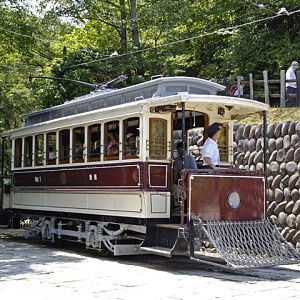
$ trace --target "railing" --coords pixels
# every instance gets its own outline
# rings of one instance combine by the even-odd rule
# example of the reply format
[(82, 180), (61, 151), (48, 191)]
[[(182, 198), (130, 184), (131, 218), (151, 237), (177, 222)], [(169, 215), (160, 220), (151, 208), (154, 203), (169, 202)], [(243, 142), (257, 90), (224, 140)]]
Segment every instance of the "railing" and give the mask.
[[(265, 103), (270, 105), (270, 98), (280, 98), (280, 107), (286, 107), (287, 98), (286, 91), (286, 83), (291, 82), (296, 82), (298, 87), (297, 92), (293, 97), (295, 101), (296, 106), (300, 106), (300, 70), (296, 71), (296, 80), (286, 80), (286, 71), (281, 69), (280, 74), (280, 79), (268, 79), (268, 71), (263, 71), (263, 79), (255, 80), (252, 73), (249, 73), (249, 80), (243, 80), (243, 86), (249, 88), (249, 94), (245, 94), (243, 95), (239, 94), (238, 97), (248, 98), (253, 100), (259, 100), (264, 99)], [(270, 93), (270, 85), (279, 85), (279, 93)], [(224, 82), (226, 86), (225, 94), (228, 95), (230, 90), (229, 83), (227, 78), (225, 78)], [(258, 86), (263, 86), (263, 93), (254, 93), (255, 89), (254, 90), (255, 85)], [(237, 78), (237, 86), (241, 85), (242, 78), (239, 75)]]

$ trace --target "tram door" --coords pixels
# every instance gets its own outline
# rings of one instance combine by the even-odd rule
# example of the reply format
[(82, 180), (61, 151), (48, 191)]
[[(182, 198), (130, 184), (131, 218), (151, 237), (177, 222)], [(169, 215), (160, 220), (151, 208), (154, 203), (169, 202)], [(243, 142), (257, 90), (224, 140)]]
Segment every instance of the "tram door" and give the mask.
[(186, 147), (185, 151), (181, 149), (181, 144), (183, 141), (182, 134), (183, 136), (182, 125), (182, 111), (176, 111), (173, 115), (173, 140), (172, 147), (173, 169), (173, 180), (172, 195), (173, 211), (179, 210), (178, 181), (180, 178), (183, 166), (182, 165), (182, 158), (187, 152), (194, 157), (196, 161), (198, 167), (202, 162), (201, 155), (201, 151), (204, 140), (204, 130), (206, 126), (208, 118), (205, 114), (195, 111), (187, 110), (185, 113), (185, 136), (186, 140), (184, 142)]

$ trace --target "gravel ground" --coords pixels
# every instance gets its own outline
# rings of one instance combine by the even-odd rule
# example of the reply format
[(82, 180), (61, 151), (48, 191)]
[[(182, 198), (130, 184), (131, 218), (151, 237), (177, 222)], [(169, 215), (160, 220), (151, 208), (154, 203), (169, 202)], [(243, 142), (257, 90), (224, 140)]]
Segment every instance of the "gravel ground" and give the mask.
[(171, 259), (154, 256), (116, 257), (104, 258), (93, 252), (88, 252), (77, 246), (72, 247), (68, 244), (61, 248), (29, 242), (21, 238), (22, 232), (18, 230), (2, 230), (0, 232), (0, 291), (1, 299), (51, 299), (110, 299), (248, 299), (300, 299), (300, 265), (284, 266), (255, 270), (249, 270), (243, 275), (218, 272), (214, 269), (177, 258)]

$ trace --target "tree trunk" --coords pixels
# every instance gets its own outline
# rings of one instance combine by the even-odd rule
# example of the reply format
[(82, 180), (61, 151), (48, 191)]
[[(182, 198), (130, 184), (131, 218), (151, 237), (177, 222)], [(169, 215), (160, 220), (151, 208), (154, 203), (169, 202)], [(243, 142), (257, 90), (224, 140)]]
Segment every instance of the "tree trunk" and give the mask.
[[(131, 28), (132, 42), (134, 50), (135, 51), (140, 49), (140, 41), (138, 25), (137, 20), (137, 0), (130, 0), (130, 12), (131, 24)], [(137, 67), (136, 69), (137, 75), (141, 75), (143, 76), (145, 71), (143, 67), (142, 59), (139, 53), (136, 54)]]
[(121, 39), (121, 49), (123, 53), (127, 52), (127, 28), (126, 24), (127, 22), (126, 17), (126, 13), (125, 0), (119, 0), (120, 5), (121, 21), (121, 31), (120, 35)]

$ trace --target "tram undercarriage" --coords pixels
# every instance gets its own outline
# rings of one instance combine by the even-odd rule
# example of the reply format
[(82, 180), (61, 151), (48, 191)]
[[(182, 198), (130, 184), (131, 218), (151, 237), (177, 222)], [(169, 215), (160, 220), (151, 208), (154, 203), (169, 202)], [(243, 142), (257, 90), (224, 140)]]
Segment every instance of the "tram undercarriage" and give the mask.
[[(187, 226), (178, 224), (163, 224), (151, 223), (143, 225), (94, 221), (64, 220), (53, 217), (49, 218), (42, 217), (37, 224), (26, 230), (25, 237), (30, 238), (40, 238), (44, 241), (68, 240), (85, 244), (86, 248), (95, 250), (101, 253), (110, 253), (115, 256), (128, 255), (151, 254), (169, 257), (181, 255), (187, 257), (194, 261), (228, 268), (242, 268), (263, 267), (277, 265), (295, 264), (300, 262), (300, 255), (280, 234), (275, 224), (268, 220), (250, 221), (213, 221), (203, 222), (199, 219), (190, 221)], [(212, 253), (201, 247), (208, 242), (216, 249), (216, 253)]]

